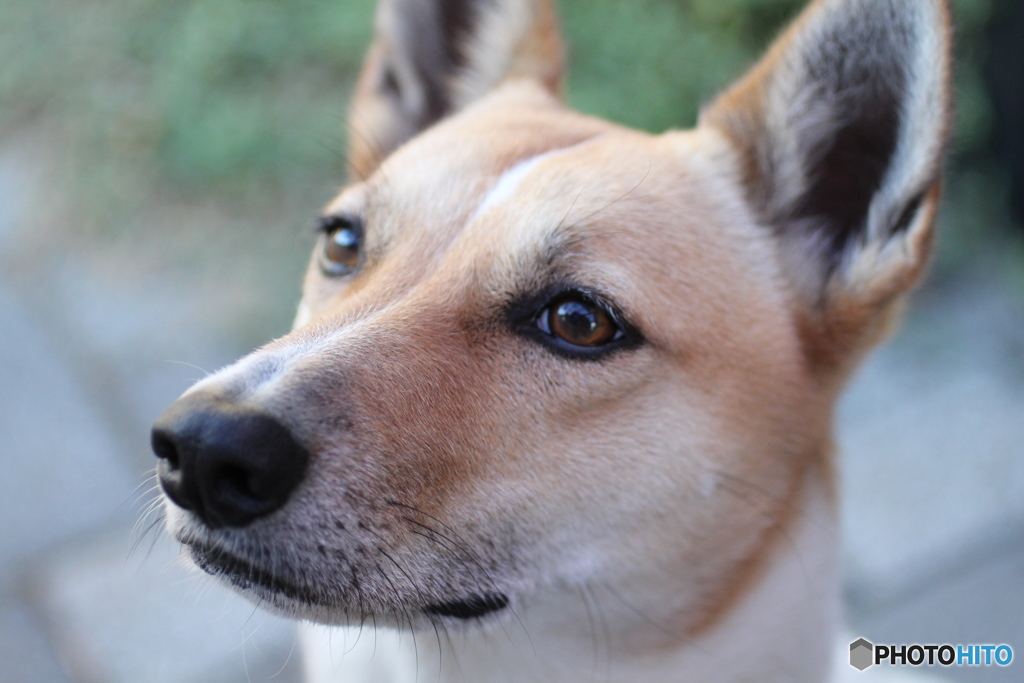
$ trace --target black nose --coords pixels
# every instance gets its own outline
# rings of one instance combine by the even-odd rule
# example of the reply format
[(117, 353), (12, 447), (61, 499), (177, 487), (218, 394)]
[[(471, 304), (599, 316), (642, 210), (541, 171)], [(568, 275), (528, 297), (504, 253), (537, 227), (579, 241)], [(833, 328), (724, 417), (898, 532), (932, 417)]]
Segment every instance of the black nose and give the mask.
[(179, 399), (158, 418), (152, 430), (152, 447), (159, 460), (157, 471), (161, 487), (173, 502), (199, 516), (210, 527), (241, 527), (280, 508), (302, 479), (310, 456), (282, 424), (264, 412), (208, 393), (196, 392)]

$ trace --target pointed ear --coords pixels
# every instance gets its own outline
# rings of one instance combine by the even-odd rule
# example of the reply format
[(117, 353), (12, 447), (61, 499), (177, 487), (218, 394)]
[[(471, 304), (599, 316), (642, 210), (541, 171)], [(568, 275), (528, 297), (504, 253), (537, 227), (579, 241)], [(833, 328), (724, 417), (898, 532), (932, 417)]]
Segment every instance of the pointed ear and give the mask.
[(866, 325), (917, 280), (928, 255), (950, 118), (950, 25), (945, 0), (819, 0), (813, 3), (778, 41), (760, 64), (702, 113), (701, 124), (718, 128), (734, 143), (740, 154), (747, 194), (758, 216), (777, 233), (785, 268), (804, 299), (823, 315), (815, 324), (853, 329)]
[(554, 94), (559, 94), (563, 69), (563, 53), (552, 0), (379, 0), (375, 26), (375, 38), (365, 59), (350, 113), (349, 167), (354, 180), (364, 179), (398, 146), (428, 126), (486, 94), (507, 78), (533, 78)]

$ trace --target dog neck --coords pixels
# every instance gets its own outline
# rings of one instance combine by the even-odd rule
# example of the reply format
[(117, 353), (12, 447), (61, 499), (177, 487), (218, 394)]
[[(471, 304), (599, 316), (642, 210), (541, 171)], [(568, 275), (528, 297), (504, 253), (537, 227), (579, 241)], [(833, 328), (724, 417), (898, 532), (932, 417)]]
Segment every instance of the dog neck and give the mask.
[(794, 680), (826, 680), (830, 662), (833, 629), (840, 621), (838, 557), (839, 542), (834, 497), (824, 474), (816, 470), (806, 476), (794, 512), (785, 524), (771, 531), (759, 561), (715, 619), (696, 633), (678, 635), (667, 625), (674, 621), (670, 599), (660, 608), (642, 600), (643, 592), (658, 593), (641, 578), (631, 590), (601, 585), (555, 589), (531, 601), (539, 607), (521, 609), (515, 617), (487, 627), (412, 633), (370, 628), (333, 628), (310, 625), (303, 638), (309, 681), (392, 681), (403, 683), (419, 680), (495, 682), (502, 681), (545, 681)]

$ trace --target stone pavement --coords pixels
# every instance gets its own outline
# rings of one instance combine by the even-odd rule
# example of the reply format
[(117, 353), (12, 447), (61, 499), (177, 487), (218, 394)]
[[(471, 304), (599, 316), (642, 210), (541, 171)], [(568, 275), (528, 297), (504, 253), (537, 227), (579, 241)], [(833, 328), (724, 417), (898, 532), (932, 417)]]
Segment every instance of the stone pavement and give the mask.
[[(285, 621), (256, 614), (249, 604), (196, 575), (175, 559), (179, 549), (155, 528), (141, 538), (142, 528), (131, 531), (144, 503), (152, 498), (146, 424), (200, 373), (190, 366), (162, 362), (159, 335), (141, 340), (139, 330), (111, 330), (121, 321), (145, 321), (146, 292), (136, 291), (138, 310), (124, 309), (123, 296), (101, 291), (90, 294), (79, 279), (67, 278), (75, 289), (62, 293), (59, 279), (52, 292), (18, 290), (0, 279), (0, 440), (5, 464), (0, 486), (0, 658), (0, 681), (199, 682), (263, 680), (296, 680), (298, 660), (291, 655), (295, 629)], [(54, 310), (40, 310), (35, 299), (44, 298), (60, 310), (74, 296), (74, 313), (66, 316), (76, 331), (51, 325)], [(196, 359), (210, 368), (227, 361), (213, 352), (204, 355), (180, 353), (168, 357)], [(106, 336), (97, 335), (82, 319), (94, 315)], [(54, 652), (70, 673), (61, 675)]]
[[(839, 438), (842, 455), (848, 610), (852, 629), (876, 643), (1008, 643), (1024, 657), (1024, 301), (1010, 297), (993, 275), (975, 272), (944, 283), (934, 283), (916, 296), (899, 336), (868, 360), (840, 405)], [(1016, 663), (1008, 669), (960, 668), (942, 674), (961, 681), (1022, 681), (1024, 668)]]
[[(5, 252), (16, 240), (18, 190), (0, 162), (0, 602), (0, 683), (218, 683), (298, 680), (301, 672), (293, 651), (295, 626), (265, 615), (181, 565), (175, 545), (154, 529), (132, 553), (133, 527), (148, 499), (148, 424), (191, 380), (248, 350), (209, 324), (204, 295), (186, 280), (163, 273), (150, 282), (90, 268), (67, 256), (53, 255), (29, 271), (5, 269)], [(853, 632), (879, 642), (1008, 642), (1022, 660), (1009, 670), (958, 669), (949, 676), (956, 681), (1020, 681), (1024, 663), (1024, 334), (1024, 303), (1010, 296), (995, 274), (968, 273), (954, 280), (934, 283), (916, 297), (901, 335), (868, 362), (842, 404), (840, 416), (849, 616)]]
[(153, 493), (148, 478), (154, 462), (148, 448), (148, 426), (157, 413), (204, 371), (195, 367), (215, 368), (234, 359), (244, 349), (195, 322), (207, 314), (205, 297), (185, 280), (164, 274), (155, 281), (133, 280), (116, 270), (86, 267), (76, 253), (36, 257), (29, 268), (17, 258), (28, 193), (20, 160), (0, 155), (0, 481), (0, 683), (226, 683), (271, 680), (284, 683), (300, 680), (300, 661), (293, 655), (295, 630), (291, 623), (255, 612), (251, 605), (188, 569), (177, 560), (178, 548), (156, 528), (140, 539), (142, 529), (131, 530)]

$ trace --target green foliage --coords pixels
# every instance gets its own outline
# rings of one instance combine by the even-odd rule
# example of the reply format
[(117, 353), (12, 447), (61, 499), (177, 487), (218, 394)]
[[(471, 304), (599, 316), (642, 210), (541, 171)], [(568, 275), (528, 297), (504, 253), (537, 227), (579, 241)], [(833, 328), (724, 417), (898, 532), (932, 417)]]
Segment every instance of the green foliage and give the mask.
[[(79, 201), (112, 207), (155, 187), (189, 197), (202, 195), (275, 197), (302, 187), (322, 188), (342, 181), (346, 102), (371, 31), (373, 0), (4, 0), (0, 12), (0, 132), (42, 119), (61, 131)], [(752, 63), (785, 21), (799, 10), (805, 0), (562, 0), (559, 5), (570, 48), (571, 68), (567, 91), (570, 103), (580, 109), (653, 131), (693, 124), (700, 105)], [(980, 75), (985, 50), (981, 33), (991, 12), (990, 0), (955, 0), (960, 50), (957, 75), (959, 94), (957, 145), (963, 151), (977, 150), (986, 142), (992, 116)]]
[(623, 123), (653, 131), (694, 125), (699, 107), (750, 65), (782, 24), (799, 9), (802, 0), (563, 0), (560, 6), (572, 56), (568, 95), (573, 106)]
[(94, 169), (96, 164), (156, 163), (165, 179), (185, 191), (236, 190), (253, 183), (277, 186), (305, 180), (304, 168), (322, 172), (333, 154), (341, 149), (348, 90), (368, 41), (372, 18), (372, 2), (304, 0), (142, 0), (111, 2), (96, 0), (7, 0), (0, 8), (0, 130), (39, 116), (56, 120), (70, 133), (79, 161)]

